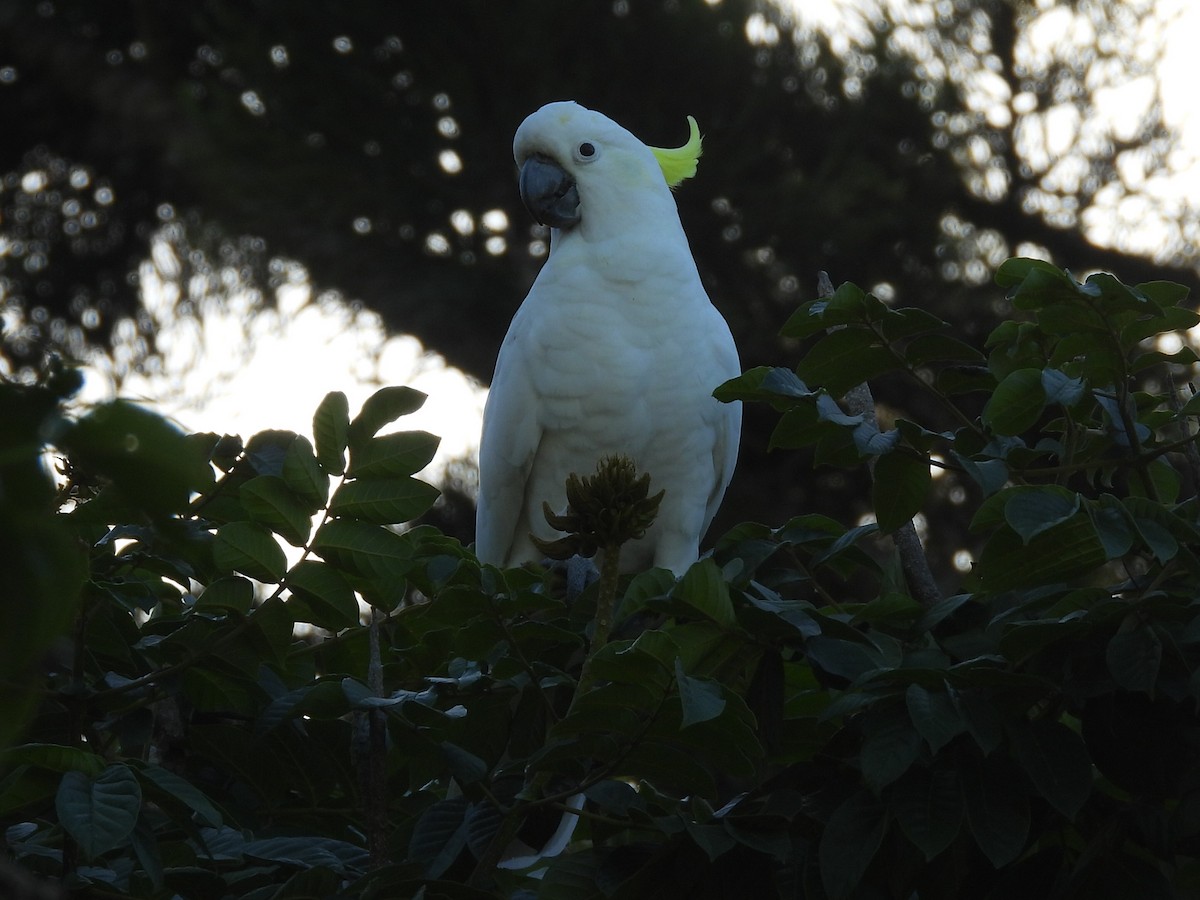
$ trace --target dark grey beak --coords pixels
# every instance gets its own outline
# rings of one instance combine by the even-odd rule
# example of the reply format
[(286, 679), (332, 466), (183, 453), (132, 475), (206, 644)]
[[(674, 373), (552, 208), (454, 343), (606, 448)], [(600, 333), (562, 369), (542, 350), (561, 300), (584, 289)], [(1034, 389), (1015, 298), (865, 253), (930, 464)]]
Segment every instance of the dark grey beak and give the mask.
[(541, 224), (560, 229), (569, 228), (580, 221), (578, 189), (574, 180), (555, 160), (540, 154), (535, 154), (527, 159), (521, 167), (519, 175), (519, 191), (525, 206), (535, 220)]

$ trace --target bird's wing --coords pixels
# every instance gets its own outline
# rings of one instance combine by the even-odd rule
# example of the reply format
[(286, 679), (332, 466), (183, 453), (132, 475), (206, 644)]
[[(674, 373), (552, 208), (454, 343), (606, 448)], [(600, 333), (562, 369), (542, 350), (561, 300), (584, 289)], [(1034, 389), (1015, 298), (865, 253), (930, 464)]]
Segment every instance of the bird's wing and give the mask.
[[(742, 402), (720, 403), (715, 428), (713, 453), (716, 481), (707, 502), (704, 529), (708, 528), (714, 518), (735, 470), (739, 447), (741, 430)], [(710, 389), (714, 390), (727, 380), (741, 374), (741, 367), (736, 347), (722, 316), (716, 313), (719, 323), (714, 324), (713, 334), (718, 337), (714, 355), (714, 380)]]
[(506, 564), (522, 514), (530, 468), (542, 437), (542, 429), (538, 414), (538, 400), (529, 369), (530, 362), (521, 345), (518, 334), (511, 332), (501, 349), (496, 370), (485, 407), (479, 455), (479, 492), (477, 508), (476, 553), (482, 562), (500, 566)]
[(740, 404), (726, 404), (716, 425), (714, 449), (714, 472), (716, 479), (706, 505), (705, 522), (705, 531), (714, 518), (733, 475), (738, 455), (741, 421), (741, 411)]

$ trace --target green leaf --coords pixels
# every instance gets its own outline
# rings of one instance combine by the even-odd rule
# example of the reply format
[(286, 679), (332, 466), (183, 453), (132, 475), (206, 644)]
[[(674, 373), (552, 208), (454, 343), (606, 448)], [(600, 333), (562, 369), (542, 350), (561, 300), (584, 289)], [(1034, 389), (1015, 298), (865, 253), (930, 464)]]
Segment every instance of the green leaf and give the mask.
[(812, 304), (814, 309), (820, 308), (822, 316), (828, 318), (827, 325), (867, 318), (868, 307), (881, 305), (878, 300), (870, 296), (858, 286), (850, 282), (844, 282), (837, 287), (832, 295), (815, 300)]
[(646, 802), (639, 792), (626, 782), (618, 780), (605, 780), (591, 786), (586, 791), (586, 798), (600, 808), (616, 815), (627, 816), (631, 810), (644, 810)]
[(807, 399), (817, 396), (819, 392), (808, 388), (792, 370), (780, 367), (762, 370), (762, 375), (759, 388), (762, 393), (782, 398)]
[(790, 628), (803, 637), (814, 637), (820, 634), (820, 625), (807, 613), (807, 606), (794, 600), (785, 600), (781, 598), (764, 599), (747, 594), (747, 600), (753, 607), (775, 617), (766, 624), (766, 632), (775, 635), (779, 634), (778, 629), (782, 627)]
[(315, 898), (336, 896), (344, 878), (337, 870), (326, 866), (316, 865), (298, 871), (284, 882), (274, 893), (270, 894), (270, 900), (311, 900)]
[(465, 797), (457, 797), (436, 802), (422, 813), (413, 830), (408, 849), (408, 858), (424, 863), (424, 873), (427, 878), (439, 878), (448, 870), (467, 843), (467, 824), (465, 820), (469, 804)]
[(1017, 660), (1026, 658), (1054, 644), (1076, 638), (1088, 630), (1088, 625), (1077, 618), (1061, 619), (1053, 619), (1019, 623), (1007, 629), (1000, 641), (999, 648), (1002, 654), (1011, 659)]
[(1165, 365), (1190, 366), (1197, 362), (1200, 358), (1192, 348), (1187, 345), (1171, 353), (1166, 352), (1155, 349), (1144, 352), (1136, 356), (1131, 364), (1130, 369), (1131, 373), (1137, 373), (1156, 366)]
[(854, 317), (846, 317), (842, 320), (827, 322), (822, 315), (825, 309), (825, 303), (807, 303), (802, 305), (792, 313), (781, 328), (779, 333), (783, 337), (800, 340), (825, 331), (833, 324), (844, 324), (850, 321), (854, 321)]
[(378, 436), (351, 447), (348, 475), (353, 478), (413, 475), (425, 467), (433, 459), (441, 438), (423, 431), (407, 431)]
[(959, 834), (964, 814), (964, 801), (956, 770), (930, 770), (914, 768), (888, 791), (889, 810), (894, 814), (904, 833), (921, 851), (928, 862), (945, 850)]
[(1157, 313), (1161, 312), (1149, 298), (1126, 285), (1109, 273), (1099, 272), (1088, 276), (1081, 292), (1090, 297), (1099, 297), (1107, 315), (1122, 310), (1131, 310), (1138, 313)]
[(292, 647), (291, 640), (295, 622), (285, 602), (280, 596), (273, 594), (256, 607), (252, 614), (252, 623), (255, 629), (254, 637), (256, 652), (263, 655), (255, 660), (248, 669), (266, 663), (277, 662), (281, 663)]
[(1087, 509), (1108, 560), (1121, 558), (1131, 550), (1134, 542), (1134, 533), (1127, 516), (1119, 501), (1111, 495), (1103, 495), (1098, 502), (1088, 502)]
[(1077, 493), (1053, 485), (1013, 491), (1004, 506), (1005, 520), (1027, 545), (1031, 539), (1045, 531), (1070, 519), (1080, 508), (1080, 498)]
[(821, 332), (831, 327), (862, 321), (865, 317), (866, 293), (852, 283), (846, 282), (839, 286), (832, 296), (816, 300), (803, 305), (789, 317), (780, 332), (781, 336), (797, 339), (802, 339)]
[(979, 556), (975, 570), (986, 590), (999, 591), (1047, 584), (1070, 579), (1092, 571), (1107, 561), (1106, 553), (1088, 516), (1077, 515), (1035, 536), (1027, 544), (1014, 530), (1001, 528), (988, 540)]
[[(674, 661), (680, 657), (680, 648), (673, 635), (664, 630), (653, 629), (642, 632), (626, 649), (619, 651), (620, 656), (643, 656), (667, 671), (673, 671)], [(612, 673), (609, 677), (614, 680), (620, 680), (619, 673)], [(644, 676), (636, 676), (637, 682), (644, 682)]]
[(367, 851), (359, 845), (326, 837), (307, 836), (285, 836), (266, 838), (246, 842), (240, 849), (247, 857), (294, 866), (311, 867), (328, 867), (341, 874), (361, 871), (367, 860)]
[(309, 623), (336, 631), (359, 624), (359, 607), (352, 588), (337, 570), (318, 560), (306, 559), (299, 562), (287, 573), (285, 582), (292, 594), (287, 606), (296, 621)]
[(1135, 286), (1136, 290), (1161, 307), (1174, 307), (1186, 300), (1190, 294), (1190, 290), (1187, 286), (1172, 282), (1162, 280), (1142, 283)]
[(1108, 329), (1101, 317), (1092, 309), (1077, 303), (1062, 303), (1053, 306), (1043, 307), (1038, 314), (1038, 324), (1042, 331), (1062, 338), (1052, 359), (1059, 365), (1072, 358), (1072, 354), (1065, 352), (1064, 344), (1069, 344), (1077, 340), (1084, 344), (1099, 345), (1107, 341)]
[(690, 821), (686, 825), (688, 835), (704, 852), (710, 863), (714, 861), (737, 845), (738, 841), (730, 832), (730, 828), (725, 824), (700, 824)]
[(1067, 407), (1072, 407), (1084, 397), (1087, 387), (1082, 379), (1070, 377), (1060, 370), (1052, 368), (1047, 368), (1042, 371), (1041, 379), (1047, 405), (1052, 403)]
[[(1121, 847), (1089, 848), (1091, 852), (1082, 854), (1080, 869), (1086, 872), (1087, 893), (1093, 898), (1124, 900), (1135, 896), (1139, 900), (1178, 900), (1187, 893), (1194, 882), (1195, 870), (1190, 862), (1182, 865), (1177, 870), (1164, 864), (1162, 858), (1171, 856), (1169, 851), (1155, 851), (1149, 854), (1143, 852), (1141, 848), (1126, 845)], [(1189, 889), (1181, 890), (1181, 883), (1184, 879), (1189, 885)]]
[(936, 390), (949, 396), (977, 392), (992, 392), (997, 379), (987, 367), (972, 365), (956, 365), (942, 368), (935, 374), (934, 385)]
[(881, 667), (883, 663), (872, 646), (860, 642), (831, 637), (826, 635), (820, 635), (805, 641), (805, 653), (811, 662), (816, 664), (820, 669), (833, 675), (852, 680)]
[(1092, 764), (1083, 740), (1078, 734), (1057, 721), (1039, 720), (1024, 726), (1013, 728), (1011, 736), (1015, 758), (1030, 778), (1040, 795), (1066, 818), (1072, 820), (1086, 801), (1092, 789)]
[[(298, 437), (294, 432), (283, 430), (264, 430), (253, 435), (244, 447), (244, 457), (254, 474), (282, 476), (283, 466), (288, 450)], [(244, 469), (242, 474), (248, 476), (248, 472)]]
[(329, 496), (329, 476), (325, 474), (317, 460), (311, 442), (303, 436), (297, 436), (289, 446), (285, 454), (281, 474), (285, 483), (307, 506), (307, 511), (311, 514), (324, 507)]
[(683, 718), (681, 728), (716, 718), (724, 711), (726, 703), (721, 686), (717, 683), (710, 680), (691, 677), (684, 672), (681, 660), (677, 659), (675, 663), (675, 672), (681, 701)]
[(1074, 284), (1062, 270), (1050, 263), (1043, 260), (1031, 258), (1016, 257), (1005, 260), (998, 268), (994, 277), (995, 283), (1001, 287), (1009, 288), (1021, 285), (1032, 273), (1037, 272), (1054, 282), (1072, 285)]
[(853, 442), (862, 456), (880, 456), (889, 454), (900, 445), (901, 434), (896, 428), (881, 432), (873, 418), (867, 418), (852, 427)]
[(147, 765), (137, 769), (137, 774), (152, 788), (164, 792), (182, 803), (194, 812), (203, 824), (219, 828), (223, 821), (220, 813), (205, 794), (184, 778), (169, 770), (153, 765)]
[(818, 412), (814, 404), (804, 404), (785, 411), (773, 431), (769, 441), (768, 449), (796, 449), (809, 446), (818, 441), (823, 433), (819, 424)]
[(824, 386), (831, 395), (839, 396), (851, 388), (881, 374), (899, 368), (899, 364), (887, 348), (879, 345), (873, 333), (857, 328), (845, 328), (828, 334), (810, 349), (796, 369), (796, 373), (804, 383)]
[(870, 710), (864, 725), (866, 732), (860, 755), (860, 769), (867, 784), (877, 791), (896, 781), (910, 768), (920, 755), (922, 739), (920, 733), (916, 730), (905, 709), (897, 705), (888, 705), (881, 708)]
[(1081, 286), (1067, 272), (1051, 266), (1047, 268), (1035, 268), (1030, 270), (1020, 285), (1009, 294), (1015, 306), (1021, 309), (1042, 309), (1056, 304), (1077, 303), (1082, 293)]
[(948, 327), (948, 323), (929, 312), (918, 307), (911, 307), (896, 309), (884, 307), (888, 311), (879, 321), (880, 328), (887, 341), (896, 341), (903, 338), (936, 331)]
[(890, 533), (912, 519), (920, 510), (925, 500), (931, 480), (930, 468), (928, 458), (923, 455), (918, 456), (902, 452), (891, 452), (878, 457), (876, 461), (872, 491), (872, 499), (879, 528), (884, 533)]
[(735, 624), (736, 618), (730, 596), (728, 586), (715, 562), (709, 557), (692, 565), (680, 580), (673, 592), (674, 596), (695, 609), (703, 615), (722, 626), (731, 626)]
[(283, 478), (271, 475), (264, 475), (251, 479), (239, 488), (239, 499), (251, 518), (278, 533), (294, 546), (300, 547), (306, 543), (312, 528), (312, 512), (288, 486)]
[(335, 391), (327, 394), (320, 403), (314, 415), (313, 429), (316, 445), (316, 458), (322, 469), (329, 474), (340, 475), (345, 472), (345, 453), (349, 440), (349, 406), (345, 394)]
[(935, 753), (967, 727), (952, 699), (947, 693), (940, 691), (931, 691), (914, 682), (907, 688), (905, 696), (908, 713), (917, 730), (930, 746), (931, 750)]
[(131, 403), (118, 400), (97, 407), (68, 430), (60, 442), (70, 452), (73, 464), (111, 479), (115, 488), (126, 501), (156, 516), (185, 511), (192, 491), (203, 491), (213, 483), (213, 474), (201, 445), (191, 441), (178, 429), (160, 416)]
[(1031, 820), (1029, 805), (1023, 786), (1017, 778), (998, 765), (979, 766), (978, 771), (964, 771), (962, 781), (968, 824), (975, 841), (994, 867), (998, 869), (1014, 861), (1024, 850), (1029, 835)]
[(1167, 459), (1161, 457), (1151, 461), (1147, 468), (1147, 472), (1154, 487), (1154, 495), (1164, 504), (1173, 504), (1179, 499), (1179, 495), (1182, 484), (1180, 473)]
[(984, 408), (982, 416), (983, 422), (994, 432), (1001, 435), (1018, 435), (1034, 425), (1043, 411), (1046, 399), (1041, 370), (1032, 368), (1022, 368), (1012, 372), (999, 383)]
[(1150, 518), (1143, 518), (1134, 516), (1134, 523), (1138, 533), (1157, 559), (1164, 563), (1169, 561), (1175, 557), (1179, 550), (1179, 543), (1168, 527), (1156, 519)]
[(1200, 323), (1200, 314), (1193, 310), (1174, 306), (1168, 306), (1162, 310), (1162, 314), (1146, 318), (1138, 319), (1121, 329), (1120, 338), (1123, 347), (1132, 348), (1145, 339), (1160, 334), (1172, 332), (1186, 332)]
[(85, 857), (90, 860), (122, 845), (127, 841), (136, 824), (142, 801), (141, 787), (135, 775), (127, 765), (113, 763), (94, 779), (82, 772), (74, 771), (66, 773), (60, 783), (55, 802), (59, 822), (79, 846)]
[(952, 449), (951, 456), (982, 489), (985, 497), (989, 497), (1001, 489), (1008, 481), (1009, 473), (1007, 465), (1002, 459), (991, 459), (975, 460)]
[(385, 528), (356, 520), (338, 519), (326, 523), (317, 532), (312, 545), (314, 552), (343, 572), (367, 578), (385, 580), (402, 580), (412, 566), (412, 548), (401, 536)]
[(1121, 630), (1111, 638), (1107, 645), (1105, 657), (1109, 671), (1118, 685), (1129, 691), (1139, 691), (1153, 695), (1163, 655), (1163, 643), (1155, 629), (1147, 624), (1137, 624), (1136, 619), (1131, 617), (1129, 623), (1135, 627)]
[(185, 670), (182, 677), (183, 691), (187, 698), (198, 710), (209, 712), (252, 714), (258, 702), (246, 679), (218, 674), (210, 670), (195, 666)]
[(889, 591), (863, 605), (855, 614), (854, 622), (867, 624), (873, 627), (900, 626), (913, 624), (922, 614), (924, 609), (920, 603), (906, 593), (899, 591)]
[(264, 526), (249, 522), (232, 522), (218, 527), (213, 545), (213, 559), (218, 569), (225, 572), (236, 571), (263, 583), (276, 583), (282, 578), (287, 566), (284, 552), (272, 535)]
[(983, 365), (985, 356), (977, 349), (956, 338), (940, 333), (929, 333), (915, 337), (904, 349), (904, 359), (912, 366), (917, 367), (935, 363), (950, 363), (972, 365)]
[(622, 620), (645, 608), (648, 602), (669, 595), (676, 585), (676, 577), (667, 569), (653, 568), (637, 574), (630, 581), (620, 602), (616, 619)]
[(993, 699), (983, 691), (975, 689), (959, 689), (949, 685), (948, 693), (973, 739), (985, 754), (989, 754), (999, 746), (1003, 738), (1003, 719)]
[(1200, 416), (1200, 393), (1196, 393), (1191, 395), (1179, 413), (1184, 416)]
[[(1156, 548), (1155, 541), (1165, 532), (1174, 539), (1176, 545), (1192, 546), (1200, 543), (1200, 530), (1192, 523), (1159, 502), (1153, 501), (1144, 497), (1132, 496), (1124, 498), (1121, 505), (1129, 514), (1142, 536), (1156, 553), (1160, 552), (1173, 554), (1178, 548), (1167, 542)], [(1160, 528), (1148, 533), (1144, 528), (1146, 523), (1153, 523)]]
[(22, 765), (31, 765), (57, 772), (79, 771), (86, 775), (95, 776), (104, 770), (106, 764), (103, 757), (91, 752), (72, 747), (48, 743), (28, 743), (6, 750), (1, 757), (6, 770)]
[(135, 828), (130, 837), (130, 843), (135, 856), (143, 871), (156, 891), (162, 888), (164, 884), (164, 871), (156, 835), (147, 821), (143, 818)]
[(443, 742), (439, 745), (443, 757), (446, 761), (453, 776), (461, 785), (469, 785), (479, 781), (486, 777), (488, 770), (488, 765), (483, 759), (455, 744), (448, 742)]
[(955, 594), (937, 601), (927, 608), (915, 627), (916, 632), (921, 633), (935, 628), (963, 606), (969, 603), (975, 598), (970, 594)]
[[(742, 817), (735, 814), (721, 817), (723, 828), (737, 843), (756, 851), (765, 857), (781, 862), (795, 860), (797, 856), (793, 842), (786, 826), (781, 826), (777, 820), (756, 821), (750, 816)], [(713, 849), (720, 849), (720, 840), (713, 841)]]
[(196, 608), (231, 610), (242, 615), (248, 614), (255, 596), (253, 584), (245, 578), (234, 576), (224, 576), (213, 581), (206, 587), (196, 600)]
[(467, 830), (467, 845), (476, 859), (481, 858), (496, 835), (504, 819), (504, 813), (490, 802), (473, 803), (468, 810), (465, 819)]
[(365, 401), (360, 412), (350, 424), (350, 438), (355, 445), (361, 445), (377, 434), (382, 427), (405, 415), (410, 414), (421, 408), (427, 398), (426, 394), (406, 386), (388, 386), (377, 391)]
[(439, 489), (412, 477), (380, 478), (373, 477), (345, 481), (334, 494), (330, 504), (330, 512), (335, 515), (356, 518), (379, 525), (396, 524), (410, 521), (428, 510), (440, 494)]
[(859, 790), (834, 811), (827, 824), (821, 837), (818, 852), (821, 880), (830, 900), (840, 900), (850, 896), (861, 880), (868, 866), (881, 845), (887, 825), (887, 814), (882, 805), (867, 791)]
[(745, 371), (742, 375), (732, 378), (715, 388), (713, 392), (714, 398), (721, 402), (748, 401), (761, 401), (769, 399), (759, 390), (763, 380), (769, 372), (773, 371), (773, 367), (758, 366)]

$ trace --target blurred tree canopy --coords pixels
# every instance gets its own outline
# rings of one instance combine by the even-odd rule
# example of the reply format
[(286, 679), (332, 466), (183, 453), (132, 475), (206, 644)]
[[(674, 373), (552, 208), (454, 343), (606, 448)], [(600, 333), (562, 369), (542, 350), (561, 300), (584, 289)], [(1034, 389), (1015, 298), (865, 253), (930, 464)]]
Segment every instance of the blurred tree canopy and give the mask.
[[(1080, 224), (1093, 215), (1121, 225), (1114, 206), (1127, 195), (1130, 166), (1146, 177), (1163, 172), (1174, 141), (1157, 102), (1150, 102), (1133, 128), (1094, 124), (1105, 89), (1147, 74), (1132, 41), (1153, 3), (1094, 0), (1062, 4), (1083, 24), (1051, 47), (1035, 47), (1029, 34), (1046, 10), (1022, 0), (912, 1), (902, 13), (864, 1), (831, 39), (751, 0), (616, 0), (359, 4), (208, 1), (179, 6), (124, 0), (0, 0), (0, 306), (6, 367), (29, 372), (50, 348), (73, 355), (133, 333), (140, 360), (154, 356), (153, 322), (140, 312), (135, 272), (167, 225), (185, 283), (228, 270), (268, 291), (284, 277), (280, 259), (302, 261), (315, 284), (360, 301), (482, 381), (489, 379), (498, 344), (545, 251), (546, 234), (529, 223), (515, 190), (510, 136), (525, 115), (547, 101), (569, 98), (603, 111), (654, 145), (683, 142), (686, 113), (696, 116), (707, 139), (699, 177), (677, 192), (681, 215), (710, 295), (732, 325), (745, 366), (796, 363), (800, 345), (777, 336), (784, 318), (812, 292), (818, 270), (872, 288), (884, 301), (923, 306), (981, 342), (1005, 308), (990, 273), (1007, 255), (1036, 253), (1077, 271), (1107, 268), (1129, 283), (1161, 278), (1195, 284), (1197, 209), (1183, 202), (1167, 207), (1155, 256), (1111, 227), (1112, 247), (1090, 243)], [(816, 483), (796, 454), (765, 454), (771, 416), (749, 408), (740, 470), (717, 528), (748, 517), (776, 524), (800, 509), (854, 515), (846, 497), (863, 490), (834, 473)], [(947, 524), (955, 521), (953, 494), (964, 489), (953, 476), (937, 481)], [(881, 392), (884, 416), (905, 414), (910, 397)], [(1065, 115), (1067, 139), (1050, 139), (1051, 119)]]

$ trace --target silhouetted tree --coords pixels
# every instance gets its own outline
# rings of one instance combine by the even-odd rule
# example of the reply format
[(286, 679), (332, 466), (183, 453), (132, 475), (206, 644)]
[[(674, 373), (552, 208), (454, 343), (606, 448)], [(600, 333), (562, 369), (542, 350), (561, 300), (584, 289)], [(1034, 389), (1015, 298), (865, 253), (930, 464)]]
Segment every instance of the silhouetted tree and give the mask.
[[(549, 1), (380, 4), (203, 1), (180, 8), (144, 2), (0, 0), (0, 94), (7, 112), (0, 147), (4, 353), (14, 366), (34, 364), (49, 346), (72, 352), (110, 339), (116, 322), (133, 322), (145, 356), (153, 355), (153, 323), (139, 312), (134, 272), (158, 228), (172, 222), (182, 264), (200, 276), (224, 266), (265, 287), (280, 277), (269, 261), (282, 257), (303, 261), (315, 283), (361, 301), (480, 379), (488, 379), (501, 335), (539, 264), (547, 235), (529, 222), (515, 191), (510, 136), (523, 117), (546, 101), (570, 97), (607, 113), (654, 145), (683, 141), (685, 113), (697, 116), (707, 140), (700, 176), (677, 193), (681, 212), (710, 294), (732, 325), (745, 365), (794, 362), (799, 349), (776, 337), (780, 323), (811, 291), (818, 269), (878, 290), (891, 303), (926, 307), (982, 341), (1000, 309), (989, 271), (1024, 244), (1078, 270), (1109, 267), (1130, 283), (1162, 277), (1193, 283), (1196, 251), (1182, 240), (1197, 214), (1185, 205), (1159, 261), (1090, 243), (1079, 225), (1082, 212), (1121, 184), (1116, 159), (1135, 152), (1146, 171), (1162, 168), (1171, 139), (1155, 104), (1134, 133), (1073, 142), (1068, 154), (1042, 154), (1027, 133), (1051, 107), (1067, 105), (1085, 119), (1097, 107), (1091, 71), (1136, 75), (1134, 56), (1120, 39), (1053, 48), (1044, 63), (1031, 54), (1025, 31), (1037, 4), (988, 0), (917, 4), (917, 26), (864, 7), (857, 40), (839, 48), (753, 0), (560, 3)], [(750, 410), (743, 445), (743, 465), (717, 528), (746, 517), (775, 522), (803, 508), (852, 516), (845, 485), (835, 472), (815, 483), (802, 456), (764, 453), (771, 415)], [(1111, 1), (1071, 4), (1103, 35), (1127, 29), (1139, 5)], [(877, 395), (885, 416), (904, 415), (908, 397), (884, 390)], [(948, 498), (958, 482), (940, 481)]]

